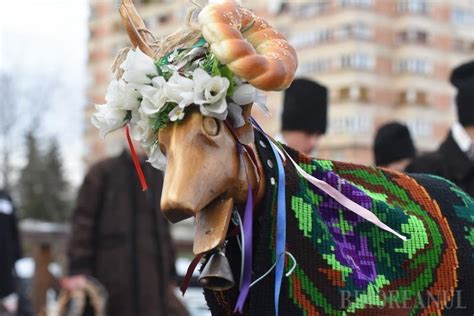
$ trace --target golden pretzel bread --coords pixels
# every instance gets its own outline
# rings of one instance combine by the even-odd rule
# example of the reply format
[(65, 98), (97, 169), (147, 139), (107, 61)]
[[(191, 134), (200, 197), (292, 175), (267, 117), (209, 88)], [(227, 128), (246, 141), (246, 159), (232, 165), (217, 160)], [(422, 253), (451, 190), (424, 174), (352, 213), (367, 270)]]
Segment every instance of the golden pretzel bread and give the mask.
[(250, 82), (255, 87), (264, 90), (281, 90), (286, 88), (292, 83), (297, 66), (297, 56), (295, 50), (282, 35), (275, 30), (262, 18), (256, 16), (249, 10), (241, 7), (233, 1), (223, 1), (223, 2), (210, 4), (203, 8), (198, 17), (198, 22), (204, 37), (209, 44), (213, 53), (220, 62), (226, 65), (239, 77)]

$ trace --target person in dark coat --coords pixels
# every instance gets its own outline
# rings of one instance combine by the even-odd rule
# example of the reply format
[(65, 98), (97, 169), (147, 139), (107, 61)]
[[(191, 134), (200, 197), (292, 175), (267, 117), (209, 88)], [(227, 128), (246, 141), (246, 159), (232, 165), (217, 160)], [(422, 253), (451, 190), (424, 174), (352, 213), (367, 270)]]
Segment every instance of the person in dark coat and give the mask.
[(159, 207), (163, 180), (162, 173), (143, 160), (141, 164), (149, 187), (147, 191), (142, 191), (131, 156), (125, 150), (120, 156), (104, 160), (91, 167), (81, 187), (72, 220), (72, 232), (68, 253), (70, 277), (63, 280), (63, 286), (70, 289), (80, 287), (84, 284), (84, 276), (92, 276), (104, 285), (108, 292), (107, 315), (122, 316), (187, 315), (187, 312), (173, 293), (173, 279), (176, 275), (175, 266), (175, 253), (168, 223), (161, 214)]
[(404, 171), (406, 167), (416, 155), (416, 150), (408, 128), (407, 126), (398, 122), (390, 122), (383, 125), (377, 130), (373, 145), (374, 159), (376, 166), (383, 167), (400, 171)]
[(314, 81), (306, 79), (296, 79), (284, 93), (284, 101), (281, 119), (281, 135), (277, 135), (276, 139), (297, 150), (307, 155), (311, 155), (316, 148), (322, 135), (326, 134), (327, 123), (328, 89), (324, 86)]
[(17, 224), (16, 211), (12, 200), (9, 194), (4, 190), (0, 190), (0, 300), (8, 296), (16, 291), (16, 279), (14, 267), (17, 260), (21, 258), (22, 254)]
[(437, 175), (450, 180), (459, 186), (472, 196), (474, 196), (474, 148), (473, 144), (474, 134), (474, 60), (461, 65), (453, 70), (450, 81), (457, 89), (457, 93), (455, 101), (457, 109), (458, 121), (454, 123), (447, 137), (437, 151), (426, 154), (414, 160), (406, 169), (407, 172), (416, 173), (425, 173)]

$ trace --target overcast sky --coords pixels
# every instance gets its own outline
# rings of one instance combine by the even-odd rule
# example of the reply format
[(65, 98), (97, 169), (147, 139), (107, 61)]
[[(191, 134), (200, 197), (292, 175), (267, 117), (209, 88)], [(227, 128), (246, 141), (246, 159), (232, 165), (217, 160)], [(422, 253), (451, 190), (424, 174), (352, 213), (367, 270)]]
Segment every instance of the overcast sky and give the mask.
[[(42, 80), (42, 78), (56, 78), (58, 84), (52, 103), (43, 115), (44, 119), (39, 135), (43, 140), (54, 135), (60, 142), (62, 155), (64, 159), (66, 176), (76, 185), (80, 183), (84, 170), (82, 159), (84, 145), (81, 136), (84, 122), (82, 110), (86, 104), (85, 89), (88, 81), (86, 72), (88, 28), (87, 23), (89, 11), (88, 0), (0, 0), (0, 26), (1, 30), (0, 45), (0, 71), (11, 73), (21, 76), (27, 80)], [(16, 161), (21, 165), (22, 161)]]

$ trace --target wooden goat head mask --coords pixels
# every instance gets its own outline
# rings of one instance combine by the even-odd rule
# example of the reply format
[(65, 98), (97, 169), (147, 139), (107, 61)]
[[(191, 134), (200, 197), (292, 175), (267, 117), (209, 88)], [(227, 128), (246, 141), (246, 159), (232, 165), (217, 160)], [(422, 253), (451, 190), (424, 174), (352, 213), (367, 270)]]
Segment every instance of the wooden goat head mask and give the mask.
[[(224, 240), (231, 214), (234, 204), (243, 204), (247, 196), (247, 183), (244, 166), (237, 151), (236, 140), (224, 122), (211, 117), (204, 116), (197, 111), (192, 111), (180, 124), (170, 124), (159, 132), (159, 144), (168, 161), (164, 181), (161, 203), (161, 210), (170, 221), (175, 222), (191, 216), (196, 216), (197, 229), (194, 247), (194, 252), (199, 253), (212, 249), (219, 245)], [(253, 138), (252, 126), (248, 123), (235, 132), (243, 138)], [(251, 168), (249, 174), (252, 188), (256, 188), (258, 177), (256, 169)], [(244, 157), (247, 166), (251, 165), (248, 157)]]
[[(161, 204), (162, 211), (170, 221), (175, 222), (195, 215), (197, 221), (197, 230), (194, 247), (195, 253), (201, 253), (213, 249), (224, 241), (234, 204), (243, 204), (247, 196), (247, 180), (244, 161), (249, 168), (249, 180), (253, 189), (258, 188), (258, 167), (251, 163), (248, 157), (238, 155), (237, 142), (253, 145), (253, 128), (250, 121), (251, 103), (241, 107), (245, 124), (235, 130), (223, 121), (203, 114), (196, 110), (189, 110), (181, 122), (167, 125), (159, 130), (158, 141), (161, 150), (167, 158), (167, 162)], [(237, 77), (257, 88), (264, 90), (280, 90), (288, 87), (292, 80), (297, 66), (296, 53), (283, 37), (264, 21), (246, 9), (240, 7), (233, 1), (223, 1), (206, 7), (199, 13), (198, 22), (203, 38), (208, 44), (216, 59)], [(121, 17), (133, 45), (153, 59), (157, 58), (151, 35), (138, 15), (131, 0), (123, 0), (120, 10)], [(261, 185), (258, 191), (263, 192)]]

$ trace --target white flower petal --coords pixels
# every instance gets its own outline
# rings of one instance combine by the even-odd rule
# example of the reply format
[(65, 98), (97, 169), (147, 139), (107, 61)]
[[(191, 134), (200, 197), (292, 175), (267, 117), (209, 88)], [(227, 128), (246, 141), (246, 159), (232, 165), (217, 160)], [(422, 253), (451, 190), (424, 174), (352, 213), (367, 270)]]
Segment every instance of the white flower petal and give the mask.
[(200, 105), (200, 110), (203, 115), (213, 117), (224, 121), (227, 116), (228, 111), (227, 110), (227, 104), (225, 98), (223, 98), (223, 99), (216, 103), (211, 105)]
[(256, 88), (250, 84), (242, 84), (236, 88), (232, 97), (231, 97), (234, 102), (238, 105), (245, 105), (250, 104), (255, 101), (256, 95)]
[(165, 89), (152, 87), (152, 86), (145, 85), (141, 87), (140, 92), (142, 96), (141, 108), (146, 115), (152, 115), (158, 113), (164, 106), (168, 102), (168, 98), (167, 98)]
[(194, 84), (193, 80), (192, 80), (180, 75), (176, 71), (166, 84), (166, 93), (169, 100), (176, 103), (183, 104), (184, 107), (191, 104), (193, 100), (192, 96), (193, 92)]
[(229, 115), (232, 120), (233, 124), (233, 127), (236, 128), (242, 127), (245, 123), (244, 116), (243, 118), (242, 111), (242, 107), (234, 103), (229, 103), (228, 106)]
[(127, 83), (142, 84), (149, 84), (153, 81), (150, 79), (158, 75), (157, 69), (152, 58), (141, 52), (139, 48), (137, 48), (129, 51), (125, 60), (120, 67), (124, 70), (123, 78)]
[(124, 110), (131, 110), (138, 107), (140, 102), (139, 99), (140, 95), (138, 91), (138, 86), (133, 84), (128, 84), (122, 80), (118, 81), (116, 80), (112, 80), (107, 88), (107, 92), (105, 98), (108, 106)]
[(100, 136), (103, 138), (109, 133), (124, 126), (126, 123), (124, 120), (126, 116), (127, 111), (108, 106), (107, 103), (103, 105), (96, 105), (97, 112), (92, 115), (91, 121), (94, 126), (100, 129)]
[(160, 89), (165, 87), (166, 82), (165, 78), (161, 76), (158, 76), (152, 79), (152, 83), (155, 88), (160, 88)]
[(227, 78), (219, 77), (221, 76), (215, 76), (217, 77), (212, 77), (212, 79), (208, 81), (204, 87), (204, 91), (203, 91), (205, 103), (212, 104), (217, 102), (226, 96), (229, 85), (230, 84)]
[(196, 68), (193, 72), (194, 92), (196, 93), (200, 93), (204, 90), (204, 86), (211, 80), (211, 76), (204, 70), (201, 68)]
[(166, 158), (161, 151), (158, 145), (156, 145), (153, 149), (149, 156), (149, 159), (147, 160), (153, 167), (163, 171), (165, 170), (167, 161)]
[(173, 121), (182, 120), (184, 117), (184, 109), (181, 107), (177, 106), (171, 110), (169, 114), (169, 117), (171, 121)]

